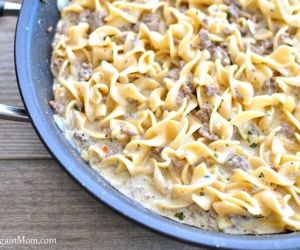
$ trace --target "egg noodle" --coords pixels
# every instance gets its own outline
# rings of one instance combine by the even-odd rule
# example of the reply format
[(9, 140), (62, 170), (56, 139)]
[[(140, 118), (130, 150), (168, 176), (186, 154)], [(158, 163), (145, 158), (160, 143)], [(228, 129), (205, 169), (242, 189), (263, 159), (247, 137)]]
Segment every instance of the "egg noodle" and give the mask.
[[(65, 125), (70, 138), (79, 149), (82, 157), (100, 172), (108, 168), (113, 169), (113, 176), (126, 175), (128, 181), (140, 178), (159, 194), (151, 196), (147, 190), (138, 192), (148, 194), (148, 201), (157, 211), (179, 221), (206, 228), (204, 224), (197, 224), (197, 218), (204, 217), (214, 220), (217, 226), (211, 229), (231, 232), (235, 228), (242, 228), (237, 233), (270, 233), (300, 230), (300, 105), (298, 96), (300, 92), (300, 4), (299, 0), (226, 0), (128, 1), (74, 0), (62, 9), (53, 44), (52, 70), (55, 77), (54, 90), (54, 100), (50, 104)], [(122, 182), (119, 189), (128, 185), (135, 189), (134, 182)], [(247, 228), (253, 222), (262, 228)]]

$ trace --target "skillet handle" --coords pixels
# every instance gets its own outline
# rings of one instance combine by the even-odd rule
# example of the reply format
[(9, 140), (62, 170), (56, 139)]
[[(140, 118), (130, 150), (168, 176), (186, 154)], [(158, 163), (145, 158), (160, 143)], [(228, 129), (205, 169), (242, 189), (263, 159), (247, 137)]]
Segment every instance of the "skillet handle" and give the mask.
[[(0, 119), (10, 120), (15, 121), (28, 122), (29, 120), (25, 110), (26, 109), (1, 104), (0, 105)], [(17, 16), (21, 8), (21, 4), (5, 2), (4, 1), (0, 1), (0, 16)]]
[(29, 122), (29, 119), (25, 109), (11, 106), (0, 104), (0, 119), (15, 121), (25, 122)]
[(16, 3), (12, 3), (3, 1), (0, 1), (0, 16), (16, 16), (18, 15), (21, 8), (21, 4)]

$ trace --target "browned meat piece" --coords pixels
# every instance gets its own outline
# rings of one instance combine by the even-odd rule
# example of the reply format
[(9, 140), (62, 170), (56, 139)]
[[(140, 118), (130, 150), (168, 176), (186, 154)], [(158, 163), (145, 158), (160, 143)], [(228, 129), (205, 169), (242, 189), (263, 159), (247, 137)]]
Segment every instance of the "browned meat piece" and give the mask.
[(48, 26), (47, 31), (47, 33), (51, 33), (53, 30), (53, 26)]
[(202, 28), (201, 30), (200, 28), (199, 35), (201, 40), (200, 43), (201, 48), (207, 49), (212, 46), (212, 42), (209, 39), (209, 31), (206, 29)]
[(294, 42), (293, 40), (294, 38), (293, 36), (286, 32), (282, 33), (279, 37), (279, 45), (286, 45), (293, 46)]
[(284, 123), (282, 124), (281, 125), (281, 129), (279, 130), (279, 134), (280, 133), (289, 138), (294, 138), (295, 128), (289, 124), (288, 123)]
[(225, 0), (224, 2), (227, 6), (228, 4), (228, 19), (231, 21), (235, 20), (233, 19), (238, 19), (240, 17), (241, 7), (242, 7), (240, 3), (237, 1), (229, 0)]
[(88, 23), (88, 20), (90, 15), (92, 11), (89, 9), (87, 9), (81, 12), (80, 13), (78, 17), (78, 22), (83, 22)]
[(252, 168), (251, 167), (247, 159), (246, 159), (242, 156), (238, 155), (234, 155), (224, 163), (224, 166), (229, 168), (233, 170), (236, 169), (241, 169), (245, 171), (246, 171)]
[(162, 19), (160, 15), (158, 14), (157, 14), (146, 13), (142, 15), (140, 22), (144, 23), (151, 31), (156, 31), (162, 33), (163, 33), (165, 29), (163, 20)]
[(53, 73), (56, 73), (56, 75), (59, 71), (63, 63), (63, 59), (61, 58), (54, 58), (52, 62), (52, 67)]
[(85, 132), (79, 131), (75, 131), (73, 135), (75, 139), (80, 141), (83, 142), (87, 142), (89, 140), (89, 136), (84, 133)]
[(65, 111), (64, 105), (53, 100), (50, 100), (49, 103), (50, 107), (54, 110), (54, 112), (60, 115), (63, 115)]
[[(240, 32), (242, 36), (247, 36), (248, 33), (250, 33), (249, 27), (248, 26), (244, 26), (240, 24), (237, 24), (237, 27)], [(250, 43), (248, 41), (244, 41), (245, 48), (246, 47), (248, 47)]]
[(152, 149), (152, 152), (155, 154), (161, 154), (162, 150), (163, 152), (164, 147), (156, 147)]
[(244, 11), (242, 8), (241, 3), (240, 5), (239, 1), (235, 1), (229, 0), (231, 1), (226, 1), (226, 3), (228, 6), (228, 19), (232, 22), (237, 19), (241, 17), (243, 17), (249, 19), (256, 19), (257, 17), (257, 15), (253, 13), (249, 13), (248, 11)]
[(220, 60), (221, 58), (221, 64), (225, 66), (230, 64), (231, 62), (227, 49), (227, 46), (223, 45), (216, 45), (218, 46), (213, 46), (209, 48), (210, 53), (211, 55), (211, 59), (214, 61), (219, 58)]
[(204, 104), (202, 108), (198, 111), (195, 114), (195, 116), (202, 122), (200, 123), (206, 124), (204, 123), (209, 123), (210, 119), (210, 116), (212, 112), (212, 107), (209, 103), (205, 103), (207, 104)]
[(171, 69), (167, 75), (166, 76), (166, 77), (171, 79), (175, 81), (177, 81), (179, 78), (180, 73), (180, 69), (178, 68), (173, 68), (175, 69)]
[(191, 97), (195, 91), (195, 89), (191, 83), (187, 84), (182, 85), (181, 89), (180, 90), (180, 94), (181, 92), (183, 96), (186, 97)]
[(181, 69), (184, 67), (185, 63), (184, 61), (180, 61), (178, 66), (176, 68), (172, 68), (168, 73), (166, 76), (166, 77), (175, 80), (173, 81), (177, 81), (179, 79), (180, 75)]
[(201, 135), (211, 141), (214, 141), (219, 139), (218, 136), (217, 136), (209, 131), (209, 125), (208, 123), (204, 123), (202, 127), (201, 127), (199, 131)]
[(216, 95), (218, 91), (218, 89), (216, 85), (211, 85), (213, 84), (209, 85), (206, 87), (206, 95), (211, 97)]
[(187, 83), (189, 84), (183, 84), (180, 89), (179, 93), (177, 97), (176, 102), (178, 105), (182, 103), (185, 98), (189, 98), (188, 99), (192, 97), (195, 92), (195, 88), (193, 87), (192, 83)]
[(209, 39), (209, 31), (203, 28), (201, 30), (200, 28), (199, 35), (201, 40), (200, 43), (200, 48), (203, 49), (208, 49), (209, 53), (210, 51), (211, 58), (214, 62), (217, 58), (221, 58), (221, 62), (224, 66), (230, 64), (230, 59), (229, 55), (227, 51), (227, 46), (223, 44), (219, 44), (211, 41)]
[(233, 19), (232, 18), (236, 19), (240, 17), (240, 16), (239, 12), (240, 14), (239, 8), (235, 5), (230, 5), (228, 8), (228, 15), (229, 19)]
[(263, 90), (265, 90), (268, 95), (271, 95), (276, 92), (278, 88), (276, 84), (274, 79), (272, 78), (267, 79), (264, 83), (263, 88)]
[(282, 44), (286, 44), (285, 40), (286, 41), (288, 38), (289, 40), (289, 35), (288, 34), (284, 32), (285, 33), (282, 33), (279, 37), (279, 43)]
[(238, 0), (224, 0), (224, 3), (227, 5), (235, 5), (239, 8), (241, 8), (241, 5)]
[(99, 27), (105, 24), (104, 20), (108, 15), (108, 14), (105, 10), (101, 10), (101, 11), (91, 13), (89, 20), (89, 24), (91, 29), (94, 30)]
[(88, 81), (92, 75), (93, 71), (93, 67), (92, 64), (88, 63), (83, 63), (79, 65), (78, 74), (78, 79), (81, 81)]
[(90, 26), (91, 30), (95, 30), (97, 28), (105, 24), (104, 20), (108, 15), (107, 11), (103, 10), (102, 10), (95, 12), (90, 11), (92, 10), (87, 9), (79, 14), (78, 21), (88, 23)]
[(202, 21), (204, 25), (209, 26), (211, 24), (211, 20), (209, 18), (205, 17), (205, 19), (204, 17)]
[(255, 53), (262, 55), (264, 55), (272, 53), (273, 49), (273, 44), (272, 40), (269, 39), (267, 40), (258, 41), (256, 44), (252, 44), (251, 46), (251, 50)]
[(123, 34), (117, 37), (115, 37), (115, 42), (118, 44), (123, 45), (127, 37), (127, 34)]

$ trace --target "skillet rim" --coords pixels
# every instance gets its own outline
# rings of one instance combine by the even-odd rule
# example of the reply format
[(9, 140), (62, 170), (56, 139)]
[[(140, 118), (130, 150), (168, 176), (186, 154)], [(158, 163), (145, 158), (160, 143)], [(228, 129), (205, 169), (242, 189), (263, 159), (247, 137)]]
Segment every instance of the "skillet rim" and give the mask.
[[(14, 48), (15, 68), (19, 91), (30, 120), (38, 136), (48, 151), (53, 157), (58, 164), (66, 173), (94, 198), (120, 214), (124, 217), (157, 233), (162, 234), (184, 242), (200, 246), (228, 249), (285, 249), (300, 248), (300, 233), (296, 233), (268, 235), (233, 235), (201, 229), (179, 223), (161, 216), (147, 209), (143, 210), (130, 201), (123, 195), (113, 194), (112, 188), (101, 185), (85, 171), (84, 173), (80, 169), (75, 167), (80, 164), (75, 157), (66, 155), (67, 150), (62, 147), (60, 152), (61, 144), (57, 144), (58, 136), (50, 123), (45, 123), (45, 119), (48, 115), (36, 98), (34, 85), (39, 83), (31, 77), (31, 43), (33, 31), (33, 23), (34, 19), (37, 14), (37, 8), (46, 8), (50, 1), (45, 2), (33, 0), (24, 0), (17, 23)], [(75, 168), (70, 167), (67, 163), (74, 163)], [(56, 4), (56, 1), (51, 1), (51, 4)], [(114, 197), (110, 198), (111, 193)], [(101, 177), (103, 181), (107, 181)]]

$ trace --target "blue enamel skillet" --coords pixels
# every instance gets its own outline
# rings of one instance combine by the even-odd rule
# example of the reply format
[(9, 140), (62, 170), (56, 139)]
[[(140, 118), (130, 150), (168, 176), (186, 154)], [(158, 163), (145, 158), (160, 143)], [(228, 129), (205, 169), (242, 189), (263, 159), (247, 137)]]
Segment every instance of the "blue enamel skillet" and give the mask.
[(19, 15), (15, 37), (15, 67), (19, 88), (26, 110), (10, 106), (0, 105), (0, 118), (19, 121), (30, 121), (43, 143), (62, 168), (83, 188), (96, 198), (124, 216), (140, 224), (159, 233), (193, 244), (215, 248), (228, 249), (300, 249), (300, 233), (291, 233), (259, 236), (251, 235), (232, 235), (204, 230), (179, 223), (155, 214), (137, 203), (127, 198), (111, 186), (84, 162), (77, 153), (66, 140), (55, 124), (52, 117), (53, 113), (48, 104), (49, 100), (53, 99), (52, 83), (53, 79), (50, 68), (51, 45), (54, 33), (46, 33), (49, 26), (55, 27), (59, 17), (56, 5), (56, 0), (24, 0), (22, 5), (0, 2), (0, 15)]

